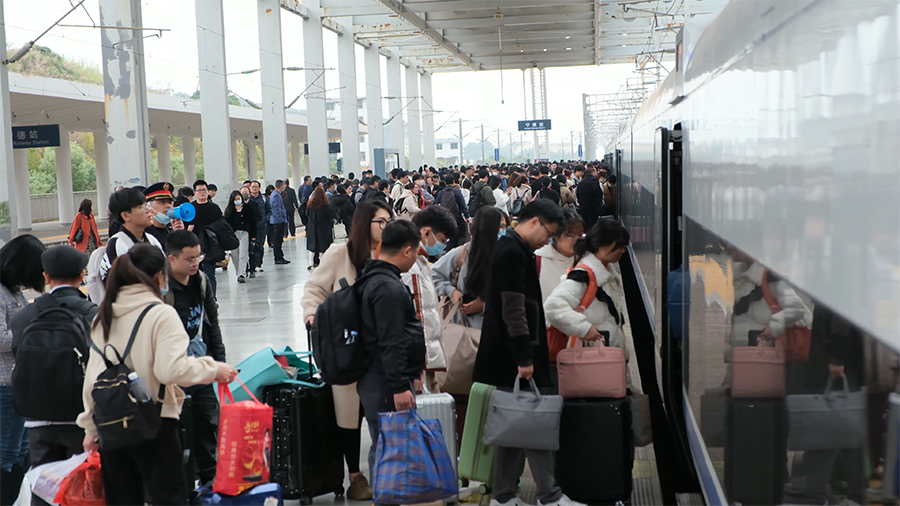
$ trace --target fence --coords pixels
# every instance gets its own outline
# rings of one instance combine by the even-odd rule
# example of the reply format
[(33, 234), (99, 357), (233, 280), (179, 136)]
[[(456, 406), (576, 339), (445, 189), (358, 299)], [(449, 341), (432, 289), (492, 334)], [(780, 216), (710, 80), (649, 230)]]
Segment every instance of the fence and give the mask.
[[(33, 223), (60, 221), (58, 198), (58, 194), (38, 194), (30, 196), (30, 203)], [(97, 195), (97, 191), (75, 192), (73, 201), (74, 205), (70, 215), (66, 219), (70, 220), (75, 215), (82, 200), (86, 198), (92, 200), (94, 216), (98, 216), (98, 212), (102, 209), (99, 215), (105, 217), (105, 205), (98, 208)]]

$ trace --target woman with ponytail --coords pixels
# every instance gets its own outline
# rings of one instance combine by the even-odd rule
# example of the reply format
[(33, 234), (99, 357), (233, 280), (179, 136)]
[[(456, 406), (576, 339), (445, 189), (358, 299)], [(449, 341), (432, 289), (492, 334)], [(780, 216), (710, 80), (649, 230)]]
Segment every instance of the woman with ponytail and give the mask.
[[(544, 303), (547, 324), (558, 329), (565, 335), (579, 337), (588, 345), (609, 333), (609, 346), (616, 346), (625, 352), (626, 361), (629, 357), (624, 330), (625, 316), (625, 300), (622, 279), (615, 264), (619, 261), (630, 241), (629, 233), (621, 224), (611, 219), (600, 219), (586, 235), (575, 242), (574, 251), (577, 265), (560, 285), (556, 287)], [(583, 312), (577, 311), (590, 281), (589, 272), (593, 273), (598, 287), (596, 297)], [(630, 374), (626, 367), (626, 378), (629, 389), (631, 385)]]
[[(104, 350), (110, 345), (123, 355), (139, 317), (148, 306), (152, 306), (140, 324), (130, 351), (123, 362), (142, 379), (155, 401), (161, 404), (161, 421), (157, 437), (147, 445), (100, 453), (106, 503), (110, 505), (144, 504), (144, 489), (148, 492), (151, 504), (185, 504), (188, 496), (184, 480), (185, 474), (177, 424), (184, 397), (181, 387), (217, 382), (228, 383), (236, 377), (236, 370), (227, 364), (215, 361), (210, 357), (195, 358), (187, 355), (189, 338), (175, 309), (164, 303), (162, 298), (167, 290), (166, 258), (158, 248), (149, 244), (138, 244), (114, 261), (107, 277), (106, 293), (93, 324), (91, 338), (97, 349)], [(84, 451), (98, 451), (100, 443), (93, 418), (94, 408), (92, 389), (98, 375), (106, 369), (103, 358), (92, 346), (83, 388), (84, 412), (77, 418), (77, 424), (85, 430)], [(115, 363), (114, 353), (110, 349), (108, 357)]]

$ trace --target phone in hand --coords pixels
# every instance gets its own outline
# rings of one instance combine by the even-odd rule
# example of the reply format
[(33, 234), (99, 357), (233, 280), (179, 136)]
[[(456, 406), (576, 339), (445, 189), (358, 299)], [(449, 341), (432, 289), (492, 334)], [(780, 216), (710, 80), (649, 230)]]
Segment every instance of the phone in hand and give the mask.
[(764, 332), (760, 330), (754, 330), (748, 332), (748, 346), (755, 347), (753, 346), (758, 346), (759, 340), (759, 336)]
[(597, 332), (603, 337), (604, 345), (608, 347), (610, 344), (610, 332), (608, 331), (602, 330)]
[(461, 300), (463, 304), (467, 304), (473, 301), (478, 297), (476, 293), (475, 292), (470, 290), (470, 291), (465, 292)]

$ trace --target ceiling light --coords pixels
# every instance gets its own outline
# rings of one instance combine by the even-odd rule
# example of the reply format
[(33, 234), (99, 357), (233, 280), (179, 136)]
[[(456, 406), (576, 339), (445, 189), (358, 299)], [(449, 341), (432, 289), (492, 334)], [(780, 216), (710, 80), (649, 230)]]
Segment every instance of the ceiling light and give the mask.
[(520, 43), (516, 43), (514, 47), (517, 49), (521, 49), (522, 48), (522, 44)]
[(565, 48), (567, 51), (569, 51), (573, 48), (570, 47)]
[(566, 40), (570, 39), (570, 36), (566, 36), (565, 38)]
[(627, 36), (629, 34), (625, 33), (620, 34), (623, 36)]
[(546, 52), (547, 50), (548, 49), (544, 48), (543, 51)]
[(499, 20), (500, 19), (501, 19), (505, 16), (500, 12), (498, 10), (498, 12), (494, 14), (494, 18)]
[(627, 47), (627, 45), (626, 44), (622, 44), (621, 47)]

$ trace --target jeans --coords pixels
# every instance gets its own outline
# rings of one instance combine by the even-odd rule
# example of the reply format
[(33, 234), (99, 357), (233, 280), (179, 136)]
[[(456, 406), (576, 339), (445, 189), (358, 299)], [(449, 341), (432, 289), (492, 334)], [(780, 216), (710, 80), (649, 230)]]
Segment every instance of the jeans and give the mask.
[(270, 239), (274, 252), (274, 258), (276, 262), (284, 260), (283, 248), (282, 248), (284, 240), (284, 235), (287, 224), (285, 223), (278, 223), (276, 224), (272, 224), (273, 229), (273, 233)]
[(249, 235), (248, 231), (238, 230), (234, 232), (240, 243), (239, 247), (231, 252), (231, 258), (235, 271), (236, 277), (246, 276), (249, 270)]
[(0, 469), (9, 472), (15, 464), (24, 464), (29, 451), (29, 444), (24, 425), (26, 419), (17, 413), (14, 407), (12, 391), (12, 385), (0, 385)]
[(200, 268), (207, 277), (214, 296), (217, 294), (216, 267), (216, 263), (211, 261), (202, 261), (200, 267)]

